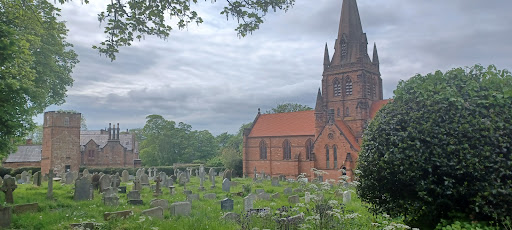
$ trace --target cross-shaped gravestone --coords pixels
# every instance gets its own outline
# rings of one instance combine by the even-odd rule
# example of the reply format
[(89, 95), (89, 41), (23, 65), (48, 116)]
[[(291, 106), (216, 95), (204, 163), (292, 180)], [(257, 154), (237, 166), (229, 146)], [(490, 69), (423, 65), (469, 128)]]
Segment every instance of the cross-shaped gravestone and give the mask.
[(211, 182), (212, 183), (211, 188), (215, 188), (215, 170), (212, 168), (210, 168), (209, 174)]
[(51, 169), (49, 170), (48, 179), (48, 184), (47, 195), (47, 199), (53, 199), (53, 180), (54, 174), (53, 169)]
[(6, 178), (8, 179), (4, 180), (2, 187), (0, 188), (5, 194), (5, 202), (8, 203), (13, 204), (13, 192), (17, 187), (16, 183), (14, 178)]
[(117, 191), (120, 181), (120, 179), (119, 175), (114, 175), (116, 176), (113, 176), (112, 180), (112, 184), (113, 188)]
[(162, 181), (160, 177), (161, 176), (157, 176), (155, 180), (156, 184), (156, 186), (155, 191), (153, 195), (156, 196), (162, 195), (161, 194), (160, 183)]
[(136, 177), (134, 181), (133, 190), (141, 191), (142, 190), (142, 186), (140, 181), (138, 177)]

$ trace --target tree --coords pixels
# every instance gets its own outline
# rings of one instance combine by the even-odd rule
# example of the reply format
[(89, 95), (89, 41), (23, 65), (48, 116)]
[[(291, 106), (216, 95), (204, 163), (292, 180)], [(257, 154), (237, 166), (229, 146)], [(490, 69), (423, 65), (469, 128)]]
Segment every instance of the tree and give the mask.
[[(130, 46), (134, 39), (141, 40), (147, 35), (154, 35), (162, 39), (168, 38), (172, 30), (174, 25), (179, 29), (185, 29), (190, 23), (201, 24), (203, 20), (196, 11), (192, 10), (192, 4), (198, 4), (199, 0), (158, 0), (150, 1), (128, 0), (119, 0), (110, 2), (105, 10), (98, 14), (98, 19), (100, 23), (105, 23), (104, 32), (107, 38), (97, 46), (92, 47), (113, 61), (115, 59), (120, 47), (126, 46)], [(259, 29), (259, 25), (263, 23), (263, 19), (270, 10), (276, 11), (281, 10), (286, 11), (294, 5), (295, 0), (226, 0), (225, 5), (220, 14), (225, 15), (226, 19), (232, 18), (236, 18), (238, 22), (238, 26), (235, 30), (239, 37), (243, 37)], [(61, 4), (70, 0), (58, 0)], [(85, 0), (85, 4), (90, 1)], [(211, 2), (216, 4), (216, 0)]]
[(374, 211), (383, 212), (396, 216), (405, 216), (408, 223), (415, 225), (435, 225), (441, 218), (445, 218), (454, 213), (461, 213), (479, 220), (491, 219), (502, 220), (512, 212), (512, 76), (508, 70), (497, 70), (495, 66), (484, 67), (477, 65), (468, 69), (458, 68), (443, 73), (439, 71), (423, 76), (417, 75), (410, 79), (399, 83), (393, 101), (380, 110), (365, 132), (358, 165), (360, 182), (359, 194), (363, 200), (371, 204)]
[(292, 112), (303, 111), (307, 111), (312, 110), (312, 108), (306, 105), (303, 105), (295, 103), (285, 103), (281, 104), (278, 104), (276, 107), (266, 111), (267, 114), (283, 113)]
[[(224, 167), (235, 170), (235, 172), (239, 177), (242, 173), (243, 169), (242, 152), (243, 154), (243, 133), (245, 129), (252, 126), (252, 122), (246, 124), (242, 124), (237, 134), (235, 135), (231, 135), (230, 137), (221, 148), (220, 151), (221, 154), (220, 157), (224, 165)], [(222, 139), (227, 135), (223, 134), (217, 136), (218, 139)]]
[(78, 61), (75, 52), (69, 48), (73, 46), (66, 42), (67, 30), (64, 23), (57, 21), (60, 15), (58, 9), (46, 1), (0, 0), (0, 125), (0, 156), (14, 150), (17, 139), (23, 138), (35, 126), (32, 117), (43, 112), (50, 105), (63, 103), (67, 89), (73, 82), (71, 75), (72, 69)]

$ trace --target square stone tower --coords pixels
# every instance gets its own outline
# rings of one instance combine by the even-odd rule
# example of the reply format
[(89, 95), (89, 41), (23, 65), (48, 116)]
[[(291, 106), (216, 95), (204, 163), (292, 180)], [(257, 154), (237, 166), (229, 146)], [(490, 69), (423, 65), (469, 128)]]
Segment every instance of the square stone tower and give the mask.
[(80, 138), (81, 114), (79, 113), (53, 111), (44, 113), (43, 134), (43, 139), (41, 165), (41, 170), (43, 174), (48, 172), (52, 168), (56, 174), (61, 174), (67, 171), (78, 171), (80, 163)]

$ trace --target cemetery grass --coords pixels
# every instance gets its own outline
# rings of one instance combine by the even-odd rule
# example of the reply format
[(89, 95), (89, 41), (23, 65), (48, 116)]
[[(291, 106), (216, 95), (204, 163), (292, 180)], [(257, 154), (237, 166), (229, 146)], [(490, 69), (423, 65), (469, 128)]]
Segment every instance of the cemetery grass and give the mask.
[[(216, 177), (216, 189), (210, 189), (210, 183), (205, 182), (206, 191), (198, 191), (199, 181), (197, 177), (192, 177), (191, 182), (186, 185), (191, 192), (200, 194), (200, 200), (192, 201), (192, 211), (190, 216), (178, 217), (170, 216), (169, 209), (164, 210), (164, 220), (156, 219), (141, 215), (142, 211), (150, 208), (150, 201), (155, 198), (148, 187), (144, 187), (141, 195), (144, 205), (136, 206), (127, 204), (126, 194), (119, 193), (119, 206), (113, 207), (103, 205), (102, 198), (98, 191), (94, 191), (94, 199), (89, 201), (73, 201), (73, 185), (63, 185), (58, 182), (54, 182), (53, 194), (54, 200), (46, 200), (47, 182), (43, 182), (41, 188), (31, 184), (20, 184), (14, 192), (14, 204), (39, 203), (39, 212), (18, 214), (13, 214), (10, 229), (70, 229), (70, 223), (94, 222), (102, 225), (97, 229), (137, 229), (142, 230), (147, 229), (151, 230), (160, 229), (220, 229), (225, 230), (246, 228), (244, 229), (261, 228), (275, 229), (277, 225), (272, 217), (279, 208), (285, 207), (289, 210), (295, 208), (295, 213), (310, 211), (304, 207), (298, 208), (288, 202), (288, 196), (283, 193), (284, 188), (289, 187), (295, 189), (301, 185), (297, 183), (282, 182), (280, 187), (272, 187), (269, 180), (259, 184), (253, 183), (252, 179), (233, 178), (239, 185), (232, 186), (230, 194), (223, 192), (221, 178)], [(252, 184), (252, 193), (256, 189), (263, 189), (270, 194), (280, 192), (280, 199), (258, 200), (254, 201), (254, 208), (270, 208), (271, 212), (270, 216), (253, 216), (238, 223), (221, 220), (221, 216), (225, 213), (221, 209), (219, 201), (227, 197), (234, 200), (234, 213), (243, 213), (243, 198), (232, 193), (243, 191), (242, 184)], [(342, 197), (331, 196), (326, 193), (325, 197), (332, 200), (337, 200), (347, 215), (355, 214), (350, 218), (339, 221), (344, 224), (342, 229), (381, 229), (391, 223), (402, 223), (400, 219), (391, 220), (388, 216), (371, 214), (365, 206), (357, 197), (352, 191), (352, 201), (346, 205), (341, 205)], [(157, 198), (169, 200), (169, 205), (175, 202), (185, 201), (187, 197), (183, 193), (183, 187), (175, 183), (176, 193), (171, 196), (168, 188), (162, 188), (163, 194)], [(134, 215), (125, 219), (117, 219), (104, 221), (103, 216), (104, 212), (112, 212), (132, 209)], [(217, 199), (213, 200), (202, 199), (205, 193), (217, 193)], [(132, 188), (132, 183), (121, 183), (121, 187), (126, 185), (129, 192)], [(300, 193), (300, 202), (304, 204), (304, 193)], [(5, 196), (0, 196), (0, 202), (5, 204)], [(308, 229), (320, 229), (313, 225)], [(306, 224), (311, 221), (306, 218)], [(293, 214), (290, 210), (288, 216)]]

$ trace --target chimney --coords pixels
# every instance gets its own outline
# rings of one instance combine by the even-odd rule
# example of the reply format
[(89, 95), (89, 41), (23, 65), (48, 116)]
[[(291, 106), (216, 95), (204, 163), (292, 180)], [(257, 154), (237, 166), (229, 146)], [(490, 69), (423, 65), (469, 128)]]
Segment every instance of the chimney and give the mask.
[(116, 138), (116, 126), (114, 123), (113, 127), (112, 140), (115, 140)]
[(118, 122), (117, 124), (117, 134), (116, 139), (119, 140), (120, 127)]
[(111, 123), (109, 123), (109, 129), (108, 127), (109, 136), (108, 140), (111, 140), (112, 129), (111, 128)]
[(32, 139), (26, 139), (26, 145), (32, 145), (33, 143), (32, 144)]

